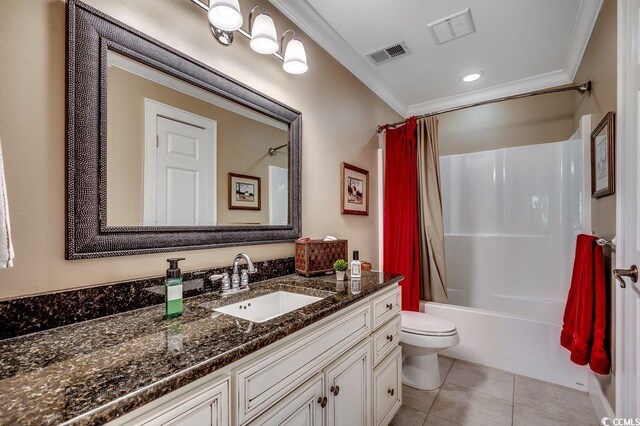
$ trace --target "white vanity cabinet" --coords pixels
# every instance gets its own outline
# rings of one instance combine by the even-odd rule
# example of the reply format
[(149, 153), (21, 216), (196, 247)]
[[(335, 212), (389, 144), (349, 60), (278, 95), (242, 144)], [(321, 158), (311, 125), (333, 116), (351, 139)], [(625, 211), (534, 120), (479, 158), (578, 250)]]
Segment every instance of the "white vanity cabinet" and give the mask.
[(112, 424), (204, 426), (286, 425), (347, 426), (386, 426), (401, 406), (400, 290), (400, 286), (391, 286), (240, 360), (123, 417)]

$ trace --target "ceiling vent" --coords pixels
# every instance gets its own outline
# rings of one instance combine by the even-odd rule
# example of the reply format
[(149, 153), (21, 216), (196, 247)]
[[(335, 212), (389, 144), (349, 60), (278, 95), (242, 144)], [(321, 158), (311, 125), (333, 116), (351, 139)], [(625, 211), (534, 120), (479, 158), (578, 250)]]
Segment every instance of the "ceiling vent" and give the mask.
[(404, 41), (391, 45), (381, 49), (375, 51), (366, 55), (374, 64), (378, 65), (398, 58), (406, 55), (410, 54), (410, 52), (406, 45)]
[(441, 44), (455, 39), (472, 33), (476, 31), (469, 7), (468, 8), (459, 12), (447, 17), (431, 23), (427, 25), (436, 44)]

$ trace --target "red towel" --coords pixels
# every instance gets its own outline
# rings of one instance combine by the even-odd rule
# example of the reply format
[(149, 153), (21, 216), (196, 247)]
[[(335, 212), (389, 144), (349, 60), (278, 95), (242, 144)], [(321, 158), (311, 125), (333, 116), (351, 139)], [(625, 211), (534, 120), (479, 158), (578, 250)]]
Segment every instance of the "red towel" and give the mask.
[(571, 285), (564, 313), (564, 323), (561, 335), (561, 344), (571, 352), (571, 360), (575, 363), (581, 365), (589, 364), (593, 371), (600, 374), (609, 374), (610, 368), (609, 358), (605, 349), (605, 344), (607, 329), (606, 324), (607, 294), (605, 280), (603, 248), (596, 243), (597, 237), (582, 234), (577, 237), (575, 258)]

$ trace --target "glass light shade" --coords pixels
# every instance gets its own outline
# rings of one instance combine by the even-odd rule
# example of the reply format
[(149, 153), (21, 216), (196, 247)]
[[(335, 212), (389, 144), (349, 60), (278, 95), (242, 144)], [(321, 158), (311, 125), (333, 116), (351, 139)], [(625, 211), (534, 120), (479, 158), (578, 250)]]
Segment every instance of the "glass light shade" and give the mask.
[(283, 69), (287, 72), (293, 74), (300, 74), (305, 73), (308, 69), (306, 54), (304, 47), (301, 41), (297, 39), (293, 39), (288, 42), (285, 52), (284, 57)]
[(277, 38), (276, 29), (273, 20), (269, 15), (262, 13), (255, 18), (253, 23), (250, 46), (255, 52), (263, 54), (271, 54), (278, 51), (279, 45)]
[(234, 31), (242, 27), (243, 19), (238, 0), (211, 0), (210, 7), (208, 14), (208, 19), (213, 26), (225, 31)]

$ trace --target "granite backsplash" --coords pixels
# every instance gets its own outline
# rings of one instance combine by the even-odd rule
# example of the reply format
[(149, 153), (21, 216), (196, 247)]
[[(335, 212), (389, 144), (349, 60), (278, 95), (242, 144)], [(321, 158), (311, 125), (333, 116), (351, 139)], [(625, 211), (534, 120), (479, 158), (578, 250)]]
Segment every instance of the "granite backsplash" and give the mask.
[[(0, 340), (54, 328), (66, 325), (130, 311), (150, 306), (164, 303), (164, 275), (94, 286), (0, 301)], [(220, 283), (212, 284), (208, 278), (212, 274), (231, 273), (231, 266), (206, 269), (183, 273), (184, 298), (205, 294), (214, 291)], [(250, 276), (251, 282), (257, 282), (295, 273), (295, 257), (289, 257), (272, 260), (253, 262), (259, 272)]]

